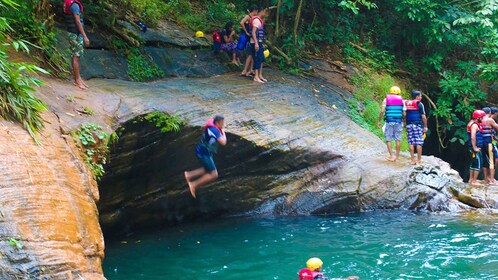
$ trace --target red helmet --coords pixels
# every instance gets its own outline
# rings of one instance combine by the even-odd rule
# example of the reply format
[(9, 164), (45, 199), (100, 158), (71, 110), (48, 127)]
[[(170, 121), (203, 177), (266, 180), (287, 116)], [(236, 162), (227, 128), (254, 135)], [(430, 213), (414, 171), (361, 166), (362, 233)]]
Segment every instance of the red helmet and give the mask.
[(482, 110), (475, 110), (472, 114), (472, 118), (475, 119), (484, 118), (482, 117), (486, 116), (486, 113)]

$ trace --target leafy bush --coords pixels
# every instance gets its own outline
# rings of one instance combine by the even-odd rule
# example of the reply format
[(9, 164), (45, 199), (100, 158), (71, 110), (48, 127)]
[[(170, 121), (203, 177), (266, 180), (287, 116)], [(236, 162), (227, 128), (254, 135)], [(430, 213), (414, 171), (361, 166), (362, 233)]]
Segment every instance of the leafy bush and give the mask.
[(95, 124), (89, 123), (90, 124), (81, 125), (79, 129), (71, 133), (75, 142), (79, 145), (82, 152), (85, 163), (89, 166), (96, 178), (99, 179), (104, 175), (104, 168), (103, 166), (106, 162), (107, 157), (108, 153), (109, 134), (103, 131), (101, 126)]
[(141, 82), (164, 77), (164, 72), (149, 58), (143, 54), (136, 48), (131, 50), (127, 58), (128, 60), (128, 74), (132, 80)]
[(138, 16), (140, 20), (152, 27), (156, 27), (159, 22), (162, 19), (170, 12), (171, 6), (167, 4), (161, 0), (130, 0), (129, 2), (131, 7), (130, 7), (133, 12)]
[(155, 111), (146, 115), (144, 118), (147, 121), (154, 124), (158, 128), (164, 133), (172, 131), (179, 132), (180, 128), (186, 123), (175, 115), (169, 115), (159, 111)]
[[(11, 46), (15, 51), (22, 50), (29, 53), (28, 44), (26, 41), (15, 41), (7, 34), (16, 32), (9, 26), (6, 18), (0, 17), (0, 48), (0, 116), (6, 119), (19, 121), (35, 140), (39, 141), (36, 135), (37, 131), (44, 127), (44, 123), (40, 113), (45, 109), (44, 103), (39, 99), (32, 95), (35, 86), (43, 85), (41, 81), (31, 76), (40, 73), (47, 73), (46, 71), (32, 64), (12, 62), (9, 58), (8, 51)], [(7, 5), (12, 10), (15, 6), (14, 2), (7, 0), (0, 0), (0, 10), (6, 9)]]

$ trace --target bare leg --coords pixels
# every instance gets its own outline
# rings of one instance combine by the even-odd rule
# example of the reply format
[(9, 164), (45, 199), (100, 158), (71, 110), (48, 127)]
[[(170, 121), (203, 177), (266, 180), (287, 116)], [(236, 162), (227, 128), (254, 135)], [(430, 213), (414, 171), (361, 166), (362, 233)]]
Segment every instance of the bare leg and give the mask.
[(191, 179), (201, 176), (206, 173), (205, 169), (203, 168), (199, 168), (191, 171), (185, 171), (184, 174), (187, 181), (188, 183)]
[(264, 81), (262, 82), (267, 82), (267, 79), (264, 78), (262, 74), (263, 74), (263, 64), (262, 64), (259, 71), (259, 76), (260, 80)]
[(414, 145), (410, 145), (409, 147), (410, 151), (411, 160), (410, 164), (414, 165), (418, 162), (415, 161), (414, 155), (415, 149)]
[(391, 141), (387, 141), (386, 143), (389, 155), (389, 157), (385, 159), (387, 159), (389, 161), (394, 161), (394, 159), (392, 149), (392, 143)]
[(194, 181), (189, 181), (188, 183), (190, 191), (193, 197), (196, 198), (196, 188), (214, 180), (218, 177), (217, 169), (209, 173), (206, 173), (203, 175), (198, 179)]
[(89, 88), (88, 87), (83, 81), (80, 75), (79, 62), (79, 57), (77, 56), (73, 56), (72, 59), (72, 64), (74, 76), (74, 85), (75, 85), (81, 89), (85, 90)]
[(241, 74), (242, 75), (246, 75), (247, 77), (250, 72), (250, 69), (252, 69), (252, 55), (248, 55), (246, 59), (244, 69)]
[(396, 156), (394, 161), (397, 161), (399, 157), (400, 151), (400, 141), (396, 141)]
[(484, 181), (485, 183), (489, 183), (490, 178), (489, 177), (489, 168), (485, 167), (482, 168), (484, 176)]
[(421, 165), (423, 164), (422, 159), (422, 146), (418, 145), (420, 146), (417, 146), (416, 151), (417, 149), (417, 162), (420, 166)]
[(477, 178), (479, 174), (479, 171), (477, 170), (471, 170), (470, 173), (469, 184), (473, 186), (479, 186), (483, 185), (477, 182)]
[(255, 75), (253, 80), (256, 82), (263, 83), (265, 82), (263, 81), (259, 78), (259, 70), (255, 70)]

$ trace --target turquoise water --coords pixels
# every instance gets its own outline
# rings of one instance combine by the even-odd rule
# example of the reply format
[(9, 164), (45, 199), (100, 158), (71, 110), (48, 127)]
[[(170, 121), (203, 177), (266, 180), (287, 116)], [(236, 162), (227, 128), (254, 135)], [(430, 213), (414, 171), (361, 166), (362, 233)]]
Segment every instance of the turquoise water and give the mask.
[(126, 279), (269, 279), (297, 279), (297, 272), (309, 257), (316, 256), (324, 260), (324, 272), (330, 279), (356, 275), (363, 279), (498, 279), (498, 220), (496, 215), (489, 216), (475, 215), (458, 216), (446, 214), (417, 214), (410, 212), (391, 211), (332, 217), (288, 217), (245, 219), (233, 219), (203, 224), (184, 225), (155, 232), (141, 234), (130, 239), (107, 244), (104, 266), (105, 275), (109, 280)]

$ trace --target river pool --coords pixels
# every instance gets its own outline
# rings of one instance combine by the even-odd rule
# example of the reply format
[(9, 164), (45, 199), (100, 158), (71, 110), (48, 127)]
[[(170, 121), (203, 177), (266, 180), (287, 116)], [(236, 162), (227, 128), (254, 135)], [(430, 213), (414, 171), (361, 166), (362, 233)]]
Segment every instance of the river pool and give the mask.
[(341, 216), (308, 217), (235, 218), (213, 222), (182, 225), (152, 232), (137, 234), (128, 239), (116, 240), (106, 244), (106, 258), (103, 265), (105, 275), (109, 280), (160, 279), (241, 279), (297, 279), (297, 273), (309, 257), (315, 256), (324, 260), (324, 272), (330, 279), (355, 275), (363, 279), (498, 279), (498, 215), (460, 214), (421, 214), (405, 211), (384, 211)]

